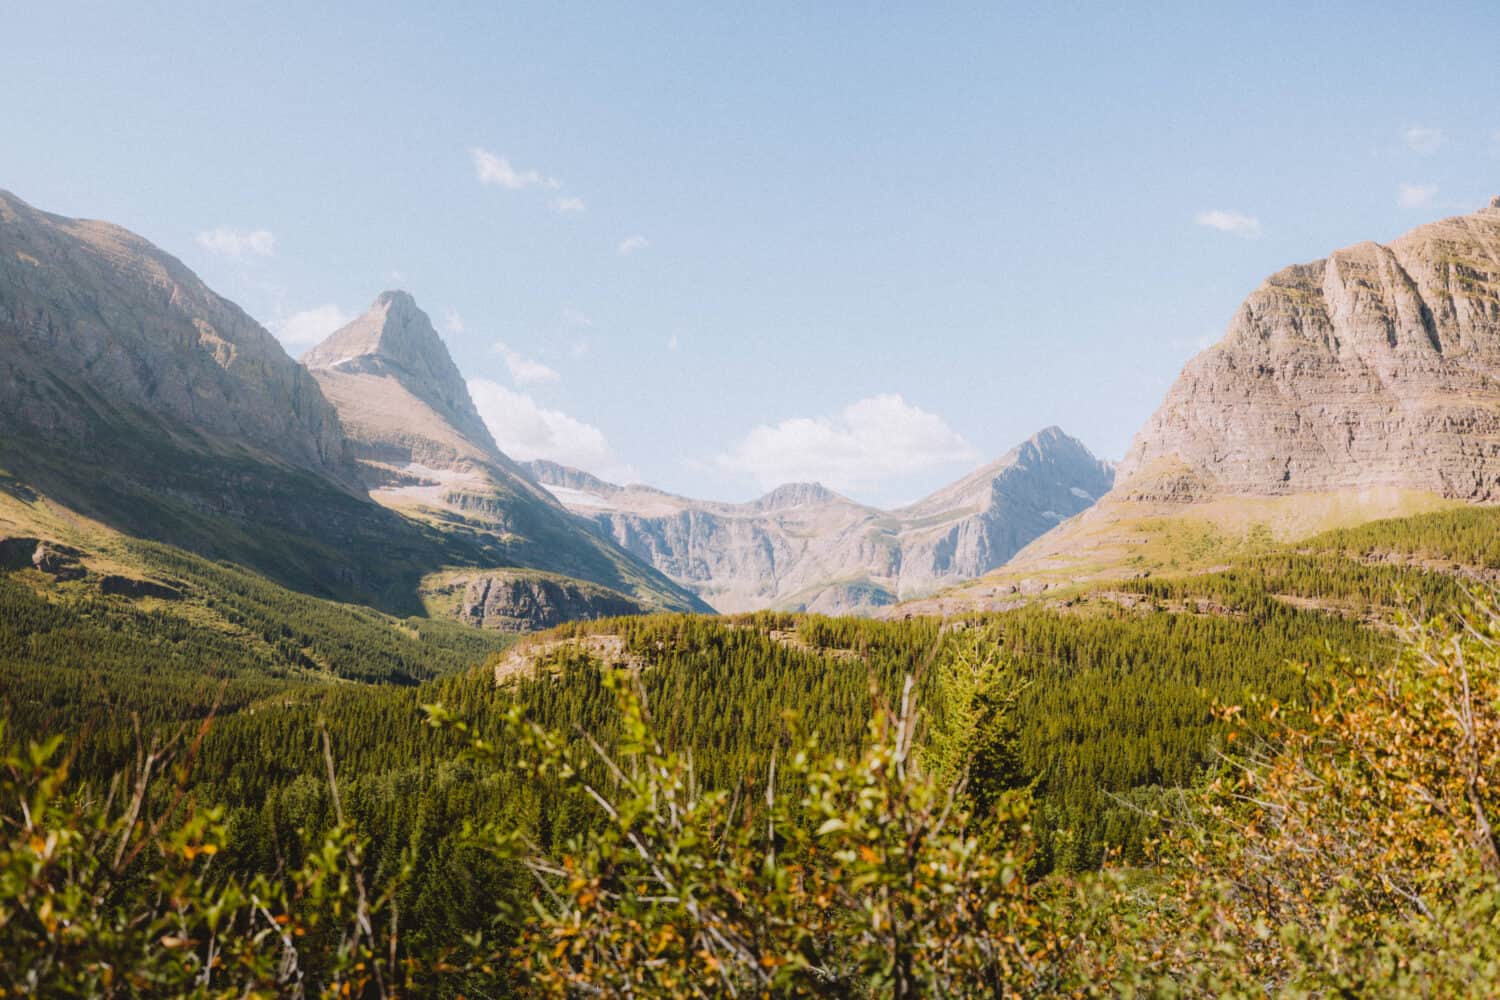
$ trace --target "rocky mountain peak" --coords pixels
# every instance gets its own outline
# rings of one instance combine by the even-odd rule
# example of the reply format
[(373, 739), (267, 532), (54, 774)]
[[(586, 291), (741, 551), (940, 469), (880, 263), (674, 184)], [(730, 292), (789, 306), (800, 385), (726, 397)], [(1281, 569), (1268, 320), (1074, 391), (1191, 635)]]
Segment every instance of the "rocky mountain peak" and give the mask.
[[(1041, 460), (1058, 461), (1071, 461), (1083, 463), (1092, 468), (1108, 470), (1111, 464), (1095, 457), (1083, 443), (1054, 425), (1037, 432), (1016, 448), (1013, 454), (1015, 460), (1022, 462)], [(1004, 463), (1012, 458), (1011, 454), (999, 460)]]
[(1500, 194), (1491, 198), (1488, 208), (1493, 210), (1500, 209)]
[(333, 375), (363, 375), (392, 378), (482, 451), (499, 453), (473, 402), (464, 379), (430, 319), (409, 293), (397, 289), (381, 293), (365, 313), (340, 329), (304, 355), (301, 360), (327, 387)]
[(761, 510), (773, 510), (843, 501), (847, 502), (844, 497), (818, 483), (791, 483), (780, 485), (754, 502), (754, 506)]
[(1287, 267), (1268, 278), (1240, 307), (1221, 342), (1189, 361), (1160, 408), (1138, 435), (1119, 472), (1130, 496), (1152, 499), (1183, 492), (1174, 484), (1193, 483), (1187, 498), (1217, 494), (1278, 495), (1389, 487), (1473, 500), (1500, 500), (1500, 268), (1500, 203), (1500, 198), (1475, 213), (1428, 223), (1386, 244), (1362, 242), (1314, 262)]
[(304, 355), (300, 361), (310, 369), (338, 367), (375, 360), (399, 366), (410, 374), (441, 382), (461, 378), (441, 338), (433, 327), (427, 314), (417, 306), (413, 297), (405, 291), (391, 290), (381, 293), (361, 316), (342, 327)]

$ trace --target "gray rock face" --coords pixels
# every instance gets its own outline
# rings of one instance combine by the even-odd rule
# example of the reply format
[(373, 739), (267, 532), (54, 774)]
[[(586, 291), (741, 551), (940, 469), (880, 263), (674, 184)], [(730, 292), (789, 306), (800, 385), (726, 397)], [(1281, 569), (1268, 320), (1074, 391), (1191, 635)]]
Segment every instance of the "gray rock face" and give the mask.
[(11, 429), (78, 446), (100, 445), (100, 427), (118, 426), (133, 413), (191, 430), (208, 446), (247, 447), (270, 459), (352, 482), (353, 476), (337, 417), (306, 370), (290, 360), (273, 336), (232, 303), (213, 293), (179, 261), (134, 234), (105, 222), (69, 219), (39, 211), (7, 192), (0, 191), (0, 421)]
[(1365, 242), (1274, 274), (1242, 304), (1222, 341), (1190, 361), (1158, 410), (1139, 434), (1119, 470), (1122, 498), (1172, 501), (1224, 494), (1274, 495), (1385, 487), (1423, 490), (1472, 501), (1500, 501), (1500, 204), (1499, 197), (1482, 211), (1425, 225), (1386, 245)]
[(619, 593), (561, 578), (513, 573), (477, 574), (452, 585), (463, 588), (456, 616), (464, 622), (484, 628), (512, 632), (544, 630), (569, 621), (640, 614), (646, 609), (639, 603)]
[(528, 470), (578, 515), (592, 518), (611, 539), (725, 613), (771, 607), (854, 613), (931, 592), (998, 567), (1029, 541), (1089, 505), (1112, 486), (1113, 470), (1060, 430), (1050, 427), (984, 468), (911, 506), (885, 512), (856, 503), (818, 484), (788, 484), (751, 503), (731, 504), (690, 500), (642, 486), (620, 487), (550, 462), (530, 462)]

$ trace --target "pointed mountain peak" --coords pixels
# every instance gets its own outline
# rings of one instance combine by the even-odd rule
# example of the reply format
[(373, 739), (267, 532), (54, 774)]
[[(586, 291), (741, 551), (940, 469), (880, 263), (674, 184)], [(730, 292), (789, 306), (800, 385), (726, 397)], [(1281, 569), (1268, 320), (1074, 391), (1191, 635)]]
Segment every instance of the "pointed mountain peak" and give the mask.
[(1029, 448), (1044, 457), (1067, 456), (1081, 458), (1091, 461), (1099, 461), (1082, 441), (1063, 431), (1060, 427), (1054, 425), (1037, 432), (1016, 448), (1011, 454), (1019, 458), (1024, 456)]
[(1051, 425), (1032, 435), (1026, 442), (1044, 449), (1067, 444), (1080, 444), (1076, 439), (1067, 434), (1059, 427), (1055, 425)]
[(321, 378), (326, 373), (375, 376), (393, 379), (428, 406), (472, 443), (498, 456), (498, 449), (478, 413), (462, 375), (429, 318), (409, 293), (397, 289), (381, 293), (364, 314), (342, 327), (302, 357), (302, 364)]
[(405, 369), (409, 374), (444, 379), (458, 377), (457, 368), (426, 313), (418, 307), (413, 297), (405, 291), (393, 290), (381, 293), (365, 313), (335, 332), (303, 356), (302, 363), (310, 369), (337, 367), (371, 359), (380, 359)]

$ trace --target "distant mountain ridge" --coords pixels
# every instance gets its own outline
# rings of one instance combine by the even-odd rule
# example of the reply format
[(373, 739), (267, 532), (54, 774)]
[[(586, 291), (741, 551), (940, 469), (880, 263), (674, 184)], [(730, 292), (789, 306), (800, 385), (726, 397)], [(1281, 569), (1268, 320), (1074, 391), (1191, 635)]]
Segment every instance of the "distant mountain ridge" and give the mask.
[(591, 518), (608, 537), (724, 612), (771, 607), (836, 613), (863, 612), (976, 576), (1000, 565), (1029, 541), (1092, 503), (1113, 483), (1113, 469), (1057, 428), (1047, 428), (997, 460), (919, 502), (889, 512), (862, 505), (818, 484), (786, 484), (753, 501), (740, 504), (692, 500), (640, 485), (619, 486), (552, 462), (530, 462), (526, 469), (578, 515)]

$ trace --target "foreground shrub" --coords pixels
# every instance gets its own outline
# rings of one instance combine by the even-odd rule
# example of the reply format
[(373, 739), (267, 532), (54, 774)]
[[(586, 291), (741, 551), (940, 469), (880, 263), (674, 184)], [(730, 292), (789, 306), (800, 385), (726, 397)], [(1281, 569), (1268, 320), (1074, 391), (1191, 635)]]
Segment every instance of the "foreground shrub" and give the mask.
[(1310, 706), (1253, 705), (1270, 735), (1226, 756), (1202, 794), (1176, 819), (1165, 862), (1173, 880), (1152, 905), (1154, 933), (1140, 935), (1138, 981), (1167, 981), (1192, 991), (1228, 995), (1262, 995), (1268, 989), (1292, 995), (1493, 996), (1500, 981), (1500, 844), (1494, 824), (1500, 819), (1500, 615), (1482, 605), (1469, 614), (1408, 629), (1399, 655), (1384, 665), (1336, 660), (1314, 684)]

